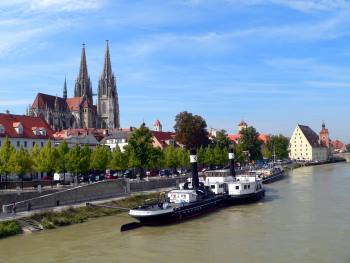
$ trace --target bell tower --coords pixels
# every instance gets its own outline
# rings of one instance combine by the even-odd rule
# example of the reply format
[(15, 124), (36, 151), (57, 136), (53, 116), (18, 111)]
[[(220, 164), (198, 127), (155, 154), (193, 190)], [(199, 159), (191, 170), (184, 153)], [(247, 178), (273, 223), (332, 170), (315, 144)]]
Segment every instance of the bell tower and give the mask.
[(97, 110), (98, 114), (100, 118), (100, 128), (119, 128), (120, 124), (119, 107), (117, 90), (115, 77), (112, 71), (108, 39), (106, 42), (104, 65), (99, 81), (98, 89)]

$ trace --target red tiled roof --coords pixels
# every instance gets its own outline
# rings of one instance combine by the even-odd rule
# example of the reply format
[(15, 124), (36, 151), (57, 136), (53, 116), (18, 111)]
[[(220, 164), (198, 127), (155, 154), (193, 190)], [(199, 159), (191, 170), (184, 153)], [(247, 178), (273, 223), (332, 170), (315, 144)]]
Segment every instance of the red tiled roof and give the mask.
[[(42, 119), (38, 117), (34, 117), (22, 115), (2, 114), (0, 112), (0, 124), (4, 126), (5, 132), (0, 135), (2, 137), (17, 138), (21, 138), (44, 139), (54, 139), (53, 135), (53, 131), (47, 123)], [(35, 135), (33, 132), (34, 127), (45, 128), (46, 132), (46, 136), (40, 135)], [(17, 123), (21, 123), (23, 127), (23, 134), (18, 134), (15, 129)]]
[[(265, 144), (267, 143), (270, 138), (271, 137), (267, 134), (259, 134), (258, 139)], [(231, 134), (227, 136), (228, 139), (235, 143), (238, 143), (239, 137), (240, 139), (240, 134)]]
[(342, 142), (338, 140), (334, 140), (336, 141), (331, 141), (331, 144), (334, 149), (343, 149), (345, 146), (346, 145)]
[(45, 109), (46, 107), (53, 108), (55, 107), (55, 101), (57, 98), (58, 105), (60, 109), (65, 109), (67, 108), (67, 104), (65, 100), (62, 98), (46, 94), (40, 93), (38, 93), (32, 105), (32, 108), (35, 109)]
[(166, 142), (167, 141), (171, 140), (175, 140), (176, 133), (172, 132), (166, 132), (152, 131), (152, 133), (155, 139), (164, 147), (168, 145)]
[(231, 140), (233, 142), (237, 143), (240, 136), (240, 134), (231, 134), (227, 136), (229, 140)]
[(66, 101), (67, 104), (69, 109), (72, 111), (72, 110), (75, 111), (79, 110), (81, 104), (83, 100), (83, 97), (75, 97), (71, 98), (67, 98)]
[(104, 137), (108, 136), (108, 133), (106, 133), (106, 129), (86, 128), (78, 128), (76, 129), (70, 129), (62, 130), (58, 132), (54, 133), (54, 135), (53, 135), (56, 139), (61, 140), (65, 139), (70, 136), (76, 136), (92, 134), (98, 141), (101, 141)]

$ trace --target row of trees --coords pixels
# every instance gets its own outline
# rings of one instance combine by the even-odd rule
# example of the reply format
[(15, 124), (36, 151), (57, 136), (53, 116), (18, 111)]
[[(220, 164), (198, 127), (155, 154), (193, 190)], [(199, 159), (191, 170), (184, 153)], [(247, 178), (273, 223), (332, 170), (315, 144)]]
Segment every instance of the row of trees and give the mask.
[(258, 138), (259, 134), (254, 127), (248, 127), (240, 131), (240, 137), (237, 145), (233, 145), (231, 141), (227, 137), (226, 131), (222, 130), (217, 133), (216, 137), (209, 141), (209, 135), (207, 131), (207, 125), (204, 119), (200, 116), (191, 114), (191, 113), (185, 111), (180, 113), (176, 116), (174, 129), (176, 133), (176, 140), (182, 144), (188, 149), (193, 148), (212, 148), (218, 147), (222, 150), (230, 147), (234, 147), (237, 161), (242, 162), (249, 160), (261, 160), (262, 158), (271, 159), (274, 157), (277, 159), (281, 159), (288, 158), (288, 153), (289, 139), (282, 135), (272, 135), (265, 146)]
[(264, 157), (270, 159), (274, 156), (278, 159), (288, 158), (288, 139), (281, 135), (271, 137), (269, 141), (265, 146), (258, 138), (259, 134), (254, 127), (249, 127), (240, 131), (240, 137), (237, 145), (233, 145), (227, 137), (226, 131), (222, 130), (218, 132), (215, 138), (209, 140), (205, 121), (202, 117), (186, 112), (177, 115), (175, 128), (177, 140), (186, 147), (182, 148), (169, 146), (164, 150), (153, 147), (152, 132), (143, 124), (134, 131), (123, 153), (118, 147), (113, 151), (104, 146), (97, 146), (92, 150), (86, 145), (82, 147), (76, 145), (70, 149), (65, 141), (54, 147), (50, 141), (40, 150), (37, 145), (29, 151), (22, 147), (17, 151), (6, 138), (0, 150), (0, 174), (7, 175), (13, 173), (22, 176), (27, 173), (34, 173), (45, 172), (49, 174), (58, 173), (86, 174), (92, 170), (105, 171), (106, 169), (119, 170), (134, 168), (144, 177), (146, 169), (174, 168), (182, 168), (189, 167), (189, 149), (193, 147), (198, 148), (198, 163), (205, 166), (224, 165), (228, 164), (228, 149), (233, 146), (237, 162), (244, 163), (244, 162), (260, 160)]

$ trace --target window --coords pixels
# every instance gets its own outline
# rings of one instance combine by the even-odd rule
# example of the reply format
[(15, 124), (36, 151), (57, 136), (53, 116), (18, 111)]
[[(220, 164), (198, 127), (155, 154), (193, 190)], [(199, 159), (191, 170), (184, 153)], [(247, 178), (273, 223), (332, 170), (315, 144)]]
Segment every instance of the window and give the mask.
[(44, 147), (44, 142), (41, 142), (41, 147)]
[(27, 141), (24, 141), (24, 147), (27, 148)]
[(36, 146), (35, 145), (35, 142), (32, 142), (32, 147)]
[(16, 143), (18, 148), (19, 146), (20, 148), (20, 141), (18, 141)]
[(106, 112), (106, 105), (104, 101), (102, 104), (102, 113), (105, 114)]
[(248, 189), (250, 189), (250, 185), (248, 185)]
[(211, 189), (215, 189), (215, 185), (211, 185)]
[(244, 185), (244, 189), (246, 190), (247, 189), (247, 185)]
[(1, 148), (1, 143), (2, 143), (0, 139), (0, 146)]
[(239, 186), (236, 186), (235, 189), (238, 190), (239, 190)]

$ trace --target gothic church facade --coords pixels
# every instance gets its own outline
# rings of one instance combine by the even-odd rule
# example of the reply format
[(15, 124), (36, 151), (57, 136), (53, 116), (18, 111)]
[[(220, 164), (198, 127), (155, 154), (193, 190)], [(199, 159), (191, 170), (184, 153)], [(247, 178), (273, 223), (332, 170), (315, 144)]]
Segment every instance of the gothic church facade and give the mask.
[(108, 42), (107, 40), (103, 69), (98, 84), (97, 105), (94, 105), (93, 98), (92, 84), (88, 72), (85, 48), (83, 44), (79, 73), (75, 83), (74, 98), (67, 98), (67, 84), (65, 79), (63, 91), (63, 97), (54, 96), (42, 93), (38, 93), (33, 103), (28, 110), (28, 115), (42, 118), (56, 131), (71, 128), (104, 128), (109, 129), (116, 128), (120, 128), (120, 119), (118, 97), (115, 78), (112, 69)]

